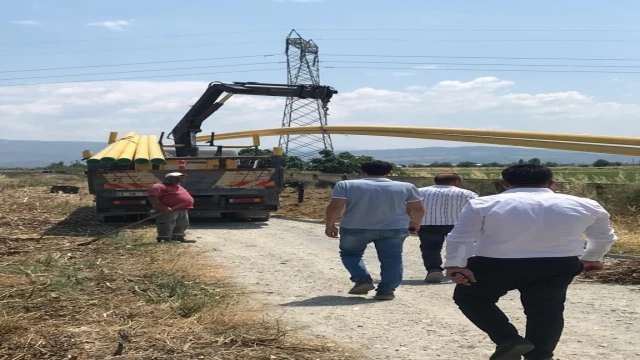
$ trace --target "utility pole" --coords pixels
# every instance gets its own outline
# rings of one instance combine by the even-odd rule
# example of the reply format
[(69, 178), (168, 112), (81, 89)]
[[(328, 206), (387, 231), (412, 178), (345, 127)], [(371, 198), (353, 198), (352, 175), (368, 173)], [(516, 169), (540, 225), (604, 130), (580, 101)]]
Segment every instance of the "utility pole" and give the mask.
[[(293, 85), (305, 84), (320, 85), (319, 66), (319, 48), (312, 40), (305, 40), (293, 29), (286, 39), (285, 53), (287, 57), (288, 84)], [(287, 98), (282, 121), (282, 127), (301, 126), (327, 126), (327, 115), (328, 109), (322, 100), (294, 98)], [(317, 156), (320, 150), (333, 150), (330, 134), (302, 134), (300, 135), (281, 135), (279, 141), (279, 145), (287, 155), (300, 157), (304, 160)]]

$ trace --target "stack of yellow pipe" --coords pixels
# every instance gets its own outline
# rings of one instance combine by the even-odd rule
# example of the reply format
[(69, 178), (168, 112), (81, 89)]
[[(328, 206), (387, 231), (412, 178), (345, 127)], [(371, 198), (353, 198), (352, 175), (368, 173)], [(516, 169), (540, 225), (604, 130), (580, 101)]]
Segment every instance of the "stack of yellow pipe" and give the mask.
[[(223, 140), (245, 138), (257, 136), (273, 136), (299, 134), (335, 134), (414, 138), (500, 145), (588, 152), (636, 156), (640, 156), (640, 138), (634, 137), (544, 133), (536, 132), (525, 132), (490, 130), (480, 130), (464, 129), (397, 126), (353, 126), (329, 125), (322, 127), (292, 127), (276, 128), (226, 133), (216, 133), (215, 140)], [(196, 140), (202, 142), (210, 140), (210, 136), (199, 136)]]
[(165, 163), (164, 154), (155, 135), (138, 135), (134, 132), (130, 132), (123, 137), (115, 141), (87, 160), (87, 163), (91, 165), (106, 164), (111, 164), (115, 163), (125, 165), (133, 162), (136, 164), (146, 164), (150, 163), (159, 165)]

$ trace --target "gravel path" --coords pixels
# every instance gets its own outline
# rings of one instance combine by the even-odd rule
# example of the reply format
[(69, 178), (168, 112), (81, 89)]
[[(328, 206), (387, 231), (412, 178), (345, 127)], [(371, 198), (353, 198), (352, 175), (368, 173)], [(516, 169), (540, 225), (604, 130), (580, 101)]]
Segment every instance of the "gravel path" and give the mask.
[[(322, 224), (273, 218), (267, 223), (227, 223), (195, 224), (189, 236), (196, 238), (200, 247), (210, 250), (215, 261), (227, 266), (231, 274), (241, 284), (255, 291), (253, 300), (265, 305), (270, 316), (283, 318), (286, 322), (320, 337), (329, 338), (361, 351), (372, 359), (402, 359), (477, 360), (488, 359), (494, 346), (487, 337), (465, 319), (451, 300), (453, 283), (430, 285), (423, 282), (424, 275), (416, 237), (410, 237), (405, 246), (405, 280), (396, 293), (396, 300), (385, 302), (374, 301), (369, 297), (354, 297), (346, 294), (351, 284), (338, 256), (337, 241), (324, 237)], [(566, 329), (556, 353), (556, 360), (575, 360), (592, 359), (625, 360), (640, 359), (640, 292), (637, 287), (575, 282), (570, 289), (566, 315)], [(524, 320), (517, 292), (511, 292), (499, 303), (521, 330)], [(365, 255), (370, 270), (377, 279), (378, 265), (374, 251), (371, 246)]]

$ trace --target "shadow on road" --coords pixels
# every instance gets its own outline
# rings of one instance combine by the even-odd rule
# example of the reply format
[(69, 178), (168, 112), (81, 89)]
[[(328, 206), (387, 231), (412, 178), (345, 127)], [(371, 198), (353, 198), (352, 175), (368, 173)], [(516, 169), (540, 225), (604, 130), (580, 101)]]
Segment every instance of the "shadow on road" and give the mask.
[(447, 278), (446, 278), (440, 283), (426, 283), (424, 280), (420, 279), (403, 280), (401, 284), (401, 285), (410, 286), (434, 286), (447, 285), (454, 284), (452, 281)]
[(331, 295), (327, 296), (320, 296), (307, 299), (300, 301), (295, 301), (279, 305), (285, 307), (303, 307), (326, 306), (345, 306), (363, 304), (370, 304), (376, 301), (375, 300), (362, 297), (333, 296), (332, 296)]
[(269, 226), (268, 222), (257, 222), (253, 221), (243, 220), (232, 221), (224, 219), (213, 219), (199, 218), (190, 219), (190, 228), (195, 230), (198, 229), (204, 230), (213, 229), (236, 230), (258, 229), (267, 227)]
[(305, 219), (289, 217), (277, 215), (272, 216), (272, 217), (277, 219), (295, 222), (307, 223), (316, 224), (324, 224), (324, 220), (312, 219)]

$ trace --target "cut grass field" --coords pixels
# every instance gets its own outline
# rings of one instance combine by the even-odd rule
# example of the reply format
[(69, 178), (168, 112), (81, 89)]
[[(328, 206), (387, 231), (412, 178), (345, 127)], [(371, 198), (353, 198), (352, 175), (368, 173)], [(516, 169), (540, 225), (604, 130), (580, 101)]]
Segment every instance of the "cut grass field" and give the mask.
[[(152, 224), (121, 233), (89, 246), (81, 247), (75, 245), (113, 229), (98, 221), (82, 178), (74, 176), (40, 174), (12, 175), (0, 177), (0, 198), (6, 209), (0, 215), (0, 305), (0, 359), (102, 359), (117, 356), (122, 359), (355, 359), (356, 355), (327, 342), (321, 342), (291, 333), (282, 323), (262, 319), (262, 309), (241, 305), (245, 292), (228, 279), (224, 270), (214, 264), (210, 256), (196, 247), (183, 244), (159, 244), (155, 242)], [(79, 195), (49, 194), (49, 185), (75, 185), (84, 187)]]
[[(626, 167), (611, 167), (603, 168), (581, 167), (552, 167), (557, 181), (566, 182), (607, 183), (617, 183), (621, 184), (640, 183), (640, 166), (633, 167), (630, 166)], [(458, 173), (466, 178), (473, 179), (499, 179), (502, 168), (405, 168), (406, 173), (410, 176), (430, 177), (443, 172), (453, 172)]]

